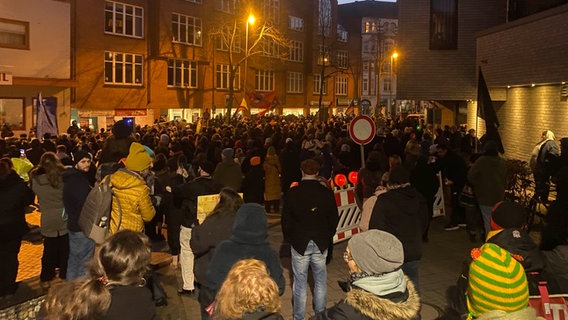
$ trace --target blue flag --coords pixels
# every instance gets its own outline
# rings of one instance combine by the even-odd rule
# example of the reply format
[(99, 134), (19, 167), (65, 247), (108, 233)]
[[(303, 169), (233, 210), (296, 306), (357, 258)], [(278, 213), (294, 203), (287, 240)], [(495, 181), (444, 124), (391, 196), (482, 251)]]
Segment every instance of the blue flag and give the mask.
[(43, 137), (44, 134), (48, 133), (53, 136), (57, 136), (58, 134), (57, 118), (56, 111), (56, 99), (53, 97), (49, 97), (44, 100), (40, 91), (36, 100), (37, 122), (37, 132), (36, 130), (37, 137)]

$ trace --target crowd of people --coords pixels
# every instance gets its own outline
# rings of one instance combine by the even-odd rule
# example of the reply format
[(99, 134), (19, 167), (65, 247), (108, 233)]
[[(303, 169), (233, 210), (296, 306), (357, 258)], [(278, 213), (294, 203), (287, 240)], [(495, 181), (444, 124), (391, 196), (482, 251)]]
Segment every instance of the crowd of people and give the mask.
[[(455, 127), (438, 128), (389, 123), (365, 148), (364, 166), (359, 158), (359, 146), (348, 137), (349, 118), (333, 117), (323, 124), (310, 117), (267, 116), (230, 122), (214, 118), (198, 125), (181, 120), (140, 127), (120, 119), (109, 131), (91, 132), (72, 125), (65, 135), (0, 139), (0, 213), (1, 250), (0, 295), (13, 294), (17, 289), (18, 254), (23, 235), (29, 230), (24, 215), (36, 196), (41, 214), (41, 230), (44, 246), (40, 278), (42, 286), (49, 291), (44, 308), (46, 318), (89, 319), (154, 319), (158, 301), (149, 285), (150, 242), (163, 240), (162, 228), (167, 228), (167, 243), (175, 266), (181, 269), (180, 295), (198, 295), (202, 319), (278, 319), (285, 285), (279, 254), (269, 247), (267, 213), (280, 214), (284, 241), (290, 245), (294, 320), (305, 319), (306, 312), (308, 273), (311, 268), (314, 282), (313, 306), (316, 319), (420, 319), (420, 264), (423, 242), (427, 242), (435, 195), (440, 186), (449, 192), (450, 219), (444, 230), (453, 231), (465, 226), (472, 242), (486, 242), (466, 264), (462, 277), (471, 280), (454, 288), (463, 299), (453, 303), (457, 312), (481, 319), (485, 314), (520, 312), (535, 315), (527, 306), (529, 284), (526, 277), (507, 303), (500, 303), (485, 291), (479, 272), (490, 273), (500, 265), (488, 266), (484, 258), (518, 271), (499, 277), (504, 288), (519, 279), (518, 270), (541, 271), (556, 288), (568, 288), (567, 198), (564, 194), (568, 177), (568, 152), (557, 152), (552, 132), (546, 131), (535, 149), (533, 162), (538, 197), (547, 202), (551, 177), (557, 184), (557, 195), (540, 249), (526, 234), (526, 211), (505, 200), (507, 168), (495, 141), (477, 138), (475, 130)], [(348, 296), (334, 307), (327, 309), (327, 266), (333, 254), (333, 238), (340, 217), (329, 181), (337, 174), (358, 171), (354, 198), (361, 211), (360, 233), (352, 237), (343, 256), (351, 277), (343, 286)], [(82, 232), (78, 222), (85, 199), (94, 184), (105, 180), (113, 187), (113, 201), (110, 216), (110, 237), (99, 247)], [(219, 202), (203, 221), (199, 219), (198, 197), (218, 194)], [(55, 277), (67, 280), (49, 290)], [(568, 150), (568, 139), (561, 139), (561, 151)], [(501, 261), (493, 261), (488, 256), (499, 256)], [(143, 306), (132, 313), (131, 305)]]

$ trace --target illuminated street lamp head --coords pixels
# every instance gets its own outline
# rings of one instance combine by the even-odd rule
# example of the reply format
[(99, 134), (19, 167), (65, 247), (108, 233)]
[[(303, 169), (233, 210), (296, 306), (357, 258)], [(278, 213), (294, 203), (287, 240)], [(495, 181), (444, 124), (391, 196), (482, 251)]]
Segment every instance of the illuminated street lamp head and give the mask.
[(255, 22), (255, 17), (252, 13), (250, 14), (249, 15), (247, 19), (247, 23), (253, 25)]
[(395, 51), (392, 55), (392, 57), (396, 59), (398, 57), (398, 53), (396, 52)]

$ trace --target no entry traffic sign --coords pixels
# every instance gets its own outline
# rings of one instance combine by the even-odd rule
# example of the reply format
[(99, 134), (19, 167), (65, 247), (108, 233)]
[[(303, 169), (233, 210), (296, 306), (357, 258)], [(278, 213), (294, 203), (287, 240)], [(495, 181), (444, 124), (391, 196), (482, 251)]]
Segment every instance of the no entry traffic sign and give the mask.
[(375, 125), (373, 120), (369, 117), (364, 115), (358, 115), (350, 122), (349, 131), (350, 136), (353, 141), (361, 145), (365, 145), (372, 141), (375, 135), (376, 131)]

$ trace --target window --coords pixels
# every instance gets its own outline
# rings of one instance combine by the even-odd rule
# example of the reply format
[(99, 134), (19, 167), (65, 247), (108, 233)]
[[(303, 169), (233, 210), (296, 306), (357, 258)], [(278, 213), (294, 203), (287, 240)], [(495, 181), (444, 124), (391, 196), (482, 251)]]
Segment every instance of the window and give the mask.
[(390, 93), (391, 89), (391, 80), (389, 79), (384, 79), (383, 82), (383, 91), (389, 91)]
[(228, 51), (229, 43), (233, 40), (233, 52), (239, 52), (241, 47), (241, 39), (238, 28), (235, 32), (234, 38), (231, 31), (228, 27), (223, 27), (223, 34), (220, 34), (215, 37), (215, 41), (216, 49), (222, 51)]
[(457, 4), (457, 0), (430, 0), (430, 50), (452, 50), (457, 49), (457, 28), (458, 24), (457, 13), (458, 8)]
[(332, 23), (331, 0), (319, 0), (318, 5), (318, 34), (322, 34), (322, 30), (325, 36), (330, 36), (331, 34)]
[(255, 76), (256, 90), (261, 91), (273, 91), (274, 89), (274, 73), (273, 71), (263, 70), (257, 70)]
[(143, 65), (143, 56), (138, 54), (134, 54), (115, 52), (107, 52), (105, 54), (105, 84), (132, 85), (142, 85)]
[(303, 31), (304, 23), (303, 19), (298, 17), (290, 16), (289, 17), (288, 25), (289, 29), (299, 31)]
[(337, 77), (336, 80), (336, 86), (335, 91), (336, 95), (347, 95), (348, 89), (348, 78), (346, 77)]
[(337, 55), (337, 66), (340, 68), (346, 68), (349, 66), (348, 55), (348, 51), (344, 50), (338, 50)]
[(193, 61), (176, 59), (168, 59), (168, 87), (189, 88), (197, 88), (197, 62)]
[(172, 16), (172, 26), (173, 42), (181, 43), (190, 45), (201, 46), (202, 42), (202, 23), (200, 18), (193, 17), (175, 13)]
[(237, 4), (237, 0), (217, 0), (219, 1), (219, 5), (218, 9), (221, 11), (228, 13), (235, 13), (236, 6)]
[(290, 61), (299, 62), (303, 62), (303, 42), (301, 41), (291, 41), (290, 44), (290, 48), (289, 59)]
[[(18, 98), (0, 97), (0, 119), (1, 123), (6, 125), (12, 130), (25, 130), (25, 105), (25, 98)], [(50, 97), (52, 98), (43, 99), (47, 105), (51, 99), (53, 101), (54, 97)], [(37, 102), (37, 98), (33, 98), (33, 102)], [(52, 107), (51, 110), (55, 110), (55, 107)], [(55, 114), (52, 115), (55, 117)], [(34, 106), (34, 110), (36, 109)]]
[(303, 93), (303, 88), (304, 84), (303, 77), (303, 73), (299, 72), (288, 72), (287, 91), (289, 93)]
[(139, 38), (143, 37), (144, 20), (143, 19), (143, 8), (141, 7), (113, 1), (106, 1), (105, 8), (105, 33)]
[(0, 18), (0, 47), (16, 49), (29, 49), (29, 22), (12, 20)]
[(264, 56), (273, 57), (277, 57), (279, 53), (279, 47), (277, 43), (272, 39), (268, 37), (263, 37), (261, 40), (262, 55)]
[(347, 31), (338, 29), (337, 32), (338, 41), (343, 42), (348, 42), (348, 33)]
[[(230, 73), (230, 65), (216, 64), (216, 89), (229, 89)], [(235, 75), (233, 83), (233, 89), (238, 90), (240, 81), (240, 71), (238, 67), (235, 72)]]
[(279, 23), (280, 1), (281, 0), (264, 0), (263, 3), (263, 16), (268, 20), (276, 24)]
[(368, 94), (369, 86), (368, 88), (369, 83), (367, 78), (365, 77), (363, 77), (362, 82), (362, 94), (364, 95), (368, 95)]
[(326, 47), (321, 45), (319, 46), (318, 65), (329, 65), (330, 61), (329, 50), (330, 49)]
[(200, 0), (185, 0), (185, 1), (195, 3), (200, 4), (203, 2)]
[(320, 94), (320, 86), (323, 90), (322, 91), (323, 96), (327, 94), (327, 82), (325, 79), (323, 82), (323, 87), (322, 87), (321, 76), (320, 74), (314, 74), (313, 79), (313, 86), (314, 86), (313, 90), (313, 94)]

